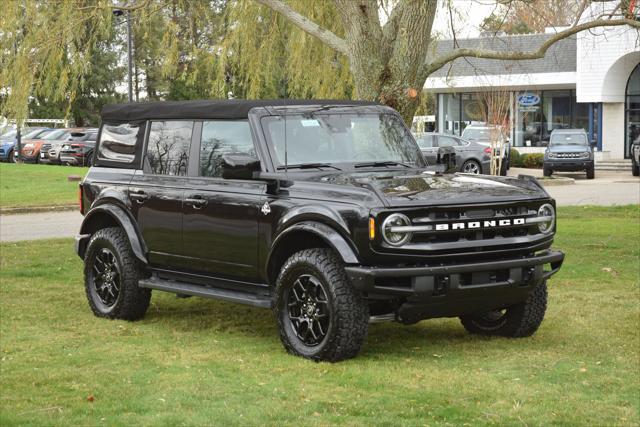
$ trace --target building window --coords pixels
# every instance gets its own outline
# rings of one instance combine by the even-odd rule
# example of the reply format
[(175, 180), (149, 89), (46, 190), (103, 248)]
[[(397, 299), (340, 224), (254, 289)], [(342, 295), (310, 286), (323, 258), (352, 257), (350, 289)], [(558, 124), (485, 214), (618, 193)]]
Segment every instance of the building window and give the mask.
[(541, 137), (543, 124), (542, 113), (542, 93), (537, 91), (516, 92), (515, 100), (516, 108), (515, 107), (516, 115), (514, 125), (514, 136), (515, 140), (513, 145), (517, 147), (530, 147), (541, 146)]
[(631, 144), (636, 141), (640, 141), (640, 63), (632, 72), (627, 83), (625, 108), (626, 134), (624, 152), (625, 158), (629, 158)]
[(460, 125), (461, 118), (460, 113), (460, 109), (461, 101), (459, 95), (455, 94), (440, 94), (439, 113), (439, 131), (443, 133), (447, 133), (456, 135), (460, 135), (461, 132)]

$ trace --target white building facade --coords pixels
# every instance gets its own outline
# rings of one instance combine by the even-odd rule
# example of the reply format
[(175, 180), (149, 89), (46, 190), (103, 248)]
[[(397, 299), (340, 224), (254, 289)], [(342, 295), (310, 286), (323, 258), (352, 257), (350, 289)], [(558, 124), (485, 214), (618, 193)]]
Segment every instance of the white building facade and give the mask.
[[(491, 92), (510, 97), (508, 120), (504, 124), (510, 134), (511, 145), (522, 152), (543, 152), (552, 130), (559, 128), (584, 128), (597, 146), (596, 160), (616, 160), (628, 158), (630, 142), (640, 137), (640, 31), (624, 26), (586, 31), (554, 44), (543, 59), (520, 61), (499, 61), (470, 58), (461, 58), (430, 76), (426, 81), (425, 89), (437, 94), (436, 131), (460, 135), (464, 128), (473, 122), (481, 122), (486, 115), (486, 93)], [(463, 47), (510, 51), (534, 51), (553, 34), (533, 34), (457, 40), (458, 46)], [(444, 40), (437, 45), (438, 54), (453, 49), (453, 41)]]

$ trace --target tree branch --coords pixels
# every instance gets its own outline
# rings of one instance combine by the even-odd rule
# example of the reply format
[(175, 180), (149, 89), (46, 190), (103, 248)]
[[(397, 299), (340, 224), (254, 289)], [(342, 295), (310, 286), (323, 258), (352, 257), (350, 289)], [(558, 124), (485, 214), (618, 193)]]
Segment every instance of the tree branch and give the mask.
[(314, 22), (303, 16), (284, 3), (280, 0), (253, 0), (262, 5), (267, 7), (280, 14), (293, 24), (310, 35), (315, 37), (325, 44), (337, 51), (346, 55), (348, 54), (348, 49), (345, 41), (330, 31), (320, 26)]
[(547, 51), (552, 45), (559, 41), (582, 31), (597, 27), (618, 26), (628, 25), (634, 28), (640, 29), (640, 22), (625, 18), (616, 20), (600, 19), (573, 26), (573, 27), (557, 33), (544, 42), (537, 51), (529, 52), (525, 52), (519, 51), (515, 52), (503, 51), (505, 52), (477, 49), (458, 48), (437, 58), (433, 61), (424, 65), (426, 75), (433, 73), (448, 63), (463, 57), (470, 57), (486, 59), (505, 60), (528, 60), (544, 58)]

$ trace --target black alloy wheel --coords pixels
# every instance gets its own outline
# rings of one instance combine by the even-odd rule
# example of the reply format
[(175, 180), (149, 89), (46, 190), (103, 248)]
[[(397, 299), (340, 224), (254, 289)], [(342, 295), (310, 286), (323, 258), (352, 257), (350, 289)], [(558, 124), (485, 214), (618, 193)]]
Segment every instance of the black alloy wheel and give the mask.
[(93, 269), (92, 281), (93, 289), (100, 302), (107, 308), (113, 307), (117, 301), (120, 293), (121, 283), (121, 276), (120, 269), (115, 254), (108, 248), (104, 247), (97, 252), (93, 260), (92, 271)]
[(289, 320), (292, 328), (298, 338), (306, 345), (311, 347), (319, 345), (325, 338), (329, 329), (331, 320), (331, 316), (328, 298), (321, 282), (315, 276), (308, 274), (304, 274), (299, 276), (292, 286), (290, 287), (286, 297), (286, 302), (288, 309)]

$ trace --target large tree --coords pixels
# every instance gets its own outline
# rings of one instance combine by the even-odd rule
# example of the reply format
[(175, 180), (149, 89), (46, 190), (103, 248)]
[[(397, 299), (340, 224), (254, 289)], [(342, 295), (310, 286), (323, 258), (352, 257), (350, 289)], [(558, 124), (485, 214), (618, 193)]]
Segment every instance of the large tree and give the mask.
[[(7, 0), (0, 15), (0, 113), (19, 120), (28, 116), (27, 100), (34, 97), (58, 100), (77, 99), (90, 74), (98, 71), (91, 58), (96, 46), (114, 30), (122, 34), (124, 26), (112, 16), (116, 7), (129, 11), (134, 20), (136, 82), (139, 93), (144, 92), (149, 99), (224, 97), (231, 91), (235, 97), (348, 97), (378, 101), (396, 108), (409, 123), (418, 106), (426, 78), (433, 72), (460, 57), (476, 57), (500, 60), (541, 59), (553, 43), (578, 32), (601, 26), (629, 26), (638, 29), (640, 25), (628, 12), (633, 1), (617, 0), (610, 12), (584, 21), (576, 18), (591, 2), (584, 0), (580, 3), (570, 28), (560, 31), (533, 52), (498, 52), (457, 48), (442, 56), (435, 56), (433, 23), (437, 12), (450, 13), (450, 0), (130, 0), (123, 6), (112, 0)], [(530, 4), (533, 0), (495, 0), (506, 5)]]

